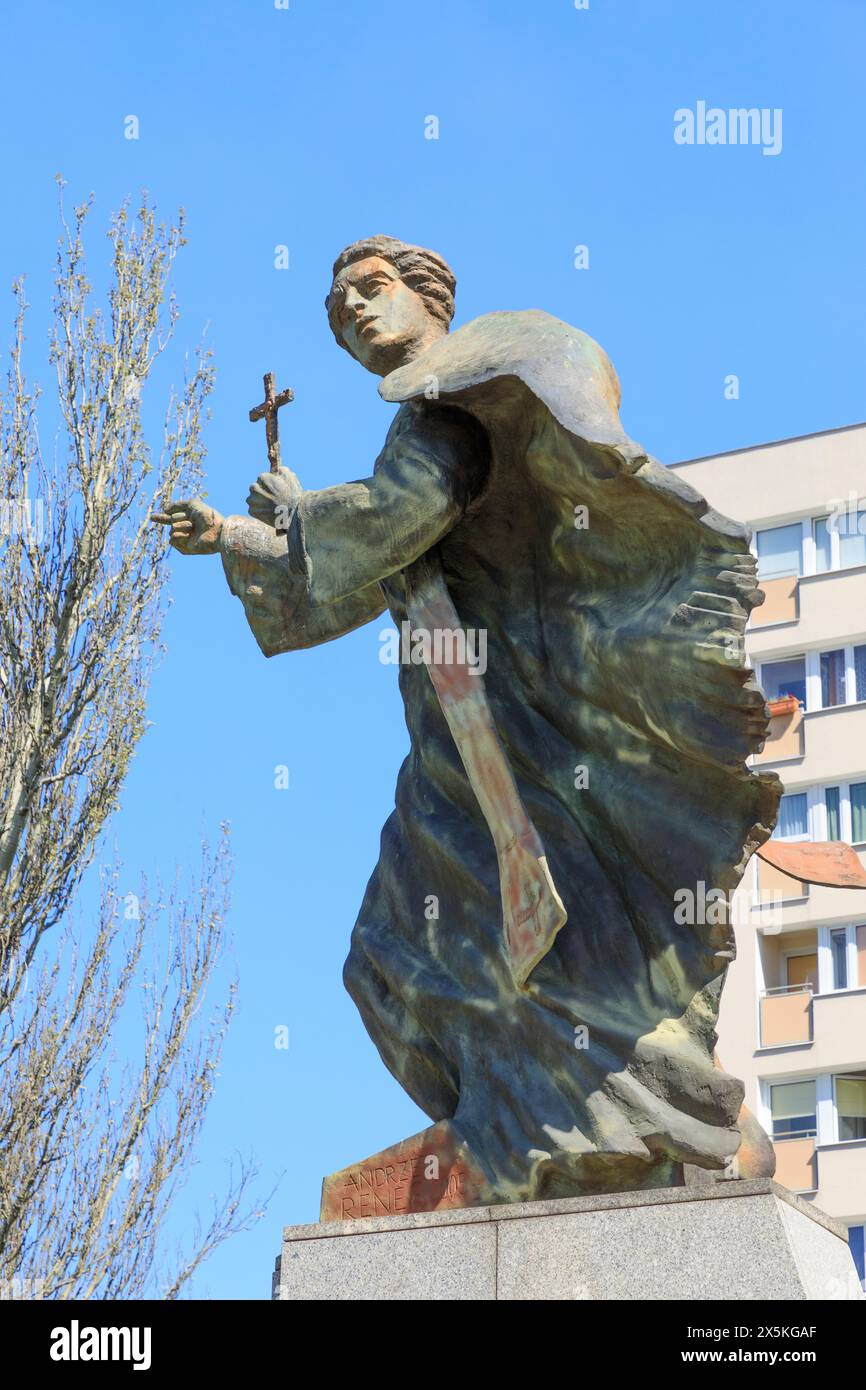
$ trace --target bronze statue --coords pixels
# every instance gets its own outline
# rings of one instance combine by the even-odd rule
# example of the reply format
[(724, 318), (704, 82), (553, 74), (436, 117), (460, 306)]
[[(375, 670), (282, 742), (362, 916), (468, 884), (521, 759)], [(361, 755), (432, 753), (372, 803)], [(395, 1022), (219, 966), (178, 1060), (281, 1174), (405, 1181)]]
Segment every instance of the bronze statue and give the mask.
[[(438, 1143), (473, 1179), (454, 1200), (498, 1202), (680, 1184), (686, 1165), (719, 1173), (739, 1149), (743, 1086), (715, 1064), (718, 999), (735, 943), (726, 912), (678, 912), (683, 893), (729, 895), (775, 823), (781, 784), (745, 765), (766, 737), (765, 701), (745, 663), (743, 636), (750, 609), (761, 600), (745, 527), (728, 520), (626, 436), (619, 422), (619, 381), (603, 350), (585, 334), (541, 311), (489, 313), (449, 334), (456, 279), (433, 252), (379, 235), (348, 247), (337, 259), (326, 309), (338, 344), (377, 376), (383, 398), (399, 406), (371, 476), (309, 493), (287, 468), (262, 474), (250, 489), (249, 515), (223, 518), (201, 500), (178, 503), (162, 515), (181, 554), (221, 553), (226, 576), (266, 657), (334, 639), (384, 612), (422, 638), (423, 659), (403, 661), (400, 679), (411, 743), (352, 940), (344, 980), (386, 1065), (433, 1122)], [(755, 1125), (746, 1144), (750, 1176), (773, 1172), (772, 1146)], [(486, 670), (482, 674), (458, 639), (468, 630), (486, 634)]]

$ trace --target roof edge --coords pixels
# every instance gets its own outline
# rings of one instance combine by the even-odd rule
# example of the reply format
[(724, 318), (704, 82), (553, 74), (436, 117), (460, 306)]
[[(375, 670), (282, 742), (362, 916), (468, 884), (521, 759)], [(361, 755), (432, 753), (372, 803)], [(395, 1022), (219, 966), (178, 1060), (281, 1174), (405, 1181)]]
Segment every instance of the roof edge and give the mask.
[(665, 465), (674, 469), (697, 463), (743, 454), (757, 450), (770, 448), (809, 439), (866, 428), (866, 420), (850, 424), (767, 441), (760, 443), (681, 460)]

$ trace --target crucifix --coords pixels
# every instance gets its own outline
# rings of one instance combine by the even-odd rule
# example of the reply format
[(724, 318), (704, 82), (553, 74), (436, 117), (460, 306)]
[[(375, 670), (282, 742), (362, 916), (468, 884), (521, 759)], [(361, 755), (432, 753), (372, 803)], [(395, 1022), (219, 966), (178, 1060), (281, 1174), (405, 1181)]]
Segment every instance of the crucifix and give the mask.
[(281, 407), (294, 399), (294, 393), (289, 387), (276, 394), (274, 373), (266, 373), (263, 379), (265, 394), (264, 401), (249, 411), (249, 420), (254, 423), (264, 417), (266, 424), (266, 434), (270, 471), (277, 474), (281, 465), (278, 426), (278, 412)]

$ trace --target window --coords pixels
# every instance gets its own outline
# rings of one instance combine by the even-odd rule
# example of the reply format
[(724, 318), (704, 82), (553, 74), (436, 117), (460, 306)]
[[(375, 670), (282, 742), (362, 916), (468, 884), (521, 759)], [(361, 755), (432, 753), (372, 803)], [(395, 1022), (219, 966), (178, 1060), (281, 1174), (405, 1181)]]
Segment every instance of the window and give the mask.
[(794, 524), (770, 529), (757, 532), (756, 538), (758, 562), (757, 572), (759, 581), (801, 575), (802, 526), (799, 522)]
[[(850, 567), (866, 565), (866, 509), (852, 497), (851, 502), (839, 506), (830, 517), (813, 517), (811, 527), (812, 544), (808, 549), (807, 562), (810, 573), (822, 574)], [(778, 550), (781, 546), (781, 540), (767, 542)], [(791, 528), (774, 528), (780, 532)]]
[(840, 1141), (862, 1139), (866, 1139), (866, 1074), (850, 1074), (835, 1077), (836, 1106), (838, 1121), (838, 1137)]
[(839, 990), (848, 988), (847, 951), (848, 934), (846, 928), (831, 930), (830, 936), (833, 976), (833, 990)]
[(839, 532), (840, 566), (844, 568), (866, 564), (866, 512), (862, 511), (855, 513), (849, 510), (836, 523)]
[(818, 992), (824, 994), (856, 988), (860, 984), (866, 985), (866, 977), (862, 978), (861, 962), (857, 924), (850, 923), (844, 926), (823, 926), (818, 928), (818, 945), (819, 971)]
[(827, 518), (814, 519), (813, 526), (813, 536), (815, 545), (816, 561), (816, 573), (824, 573), (832, 569), (832, 540)]
[(846, 666), (844, 648), (820, 654), (820, 666), (822, 701), (822, 708), (828, 708), (846, 703)]
[(777, 700), (793, 694), (804, 707), (806, 703), (806, 673), (804, 656), (776, 662), (762, 663), (760, 674), (762, 687), (767, 700)]
[(786, 959), (786, 982), (789, 989), (795, 989), (809, 987), (816, 992), (818, 988), (818, 956), (816, 951), (789, 955)]
[[(781, 839), (808, 839), (808, 806), (806, 793), (787, 794), (781, 797), (778, 822), (774, 834)], [(866, 791), (866, 783), (863, 790)]]
[(856, 701), (866, 700), (866, 645), (861, 645), (853, 648), (853, 660), (855, 676), (855, 697)]
[[(779, 820), (776, 832), (777, 836), (784, 839), (821, 838), (830, 841), (841, 841), (860, 847), (866, 844), (866, 780), (855, 783), (813, 788), (812, 792), (798, 794), (807, 799), (817, 814), (811, 820), (808, 806), (805, 815), (806, 831), (799, 833), (804, 821), (803, 804), (795, 805), (796, 796), (781, 797)], [(819, 812), (822, 805), (826, 813), (826, 822)]]
[(816, 1123), (816, 1084), (813, 1080), (771, 1086), (771, 1106), (773, 1138), (814, 1136), (817, 1132)]

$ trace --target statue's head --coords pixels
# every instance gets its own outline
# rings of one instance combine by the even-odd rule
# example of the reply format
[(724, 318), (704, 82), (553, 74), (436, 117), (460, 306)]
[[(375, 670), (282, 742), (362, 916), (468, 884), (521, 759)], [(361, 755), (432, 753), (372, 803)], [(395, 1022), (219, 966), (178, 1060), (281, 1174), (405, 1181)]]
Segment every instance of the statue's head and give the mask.
[(426, 351), (436, 339), (447, 334), (454, 311), (455, 276), (443, 259), (431, 251), (385, 236), (374, 236), (352, 244), (341, 253), (334, 264), (332, 286), (325, 302), (330, 324), (338, 343), (371, 372), (382, 377)]

